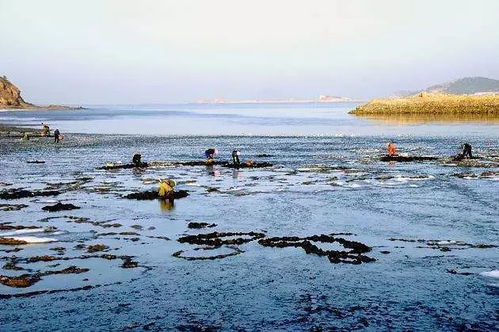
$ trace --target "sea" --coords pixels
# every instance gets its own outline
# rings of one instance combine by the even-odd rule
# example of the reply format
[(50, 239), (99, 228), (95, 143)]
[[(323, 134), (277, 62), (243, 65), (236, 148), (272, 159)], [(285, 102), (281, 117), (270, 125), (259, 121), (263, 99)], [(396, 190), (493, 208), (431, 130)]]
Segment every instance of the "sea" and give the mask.
[[(51, 138), (0, 138), (0, 236), (26, 242), (18, 245), (0, 245), (0, 331), (67, 330), (278, 331), (488, 331), (499, 330), (499, 122), (497, 118), (375, 117), (363, 118), (348, 113), (359, 103), (315, 103), (299, 104), (85, 105), (85, 109), (54, 111), (40, 110), (0, 111), (0, 124), (40, 128), (42, 121), (65, 136), (59, 144)], [(268, 162), (271, 167), (235, 169), (223, 165), (191, 166), (181, 162), (203, 161), (205, 149), (218, 148), (217, 161), (230, 161), (232, 150), (241, 151), (241, 161)], [(172, 201), (127, 199), (128, 194), (157, 189), (160, 179), (174, 179), (177, 190), (187, 190), (189, 196)], [(431, 156), (437, 159), (418, 162), (382, 162), (388, 141), (395, 142), (402, 156)], [(464, 142), (471, 144), (477, 159), (465, 164), (451, 161)], [(136, 152), (150, 167), (108, 170), (101, 167), (129, 163)], [(42, 208), (60, 203), (74, 205), (74, 209), (51, 212)], [(26, 197), (9, 199), (1, 195), (22, 190), (32, 193)], [(8, 280), (30, 279), (30, 286), (13, 287)]]

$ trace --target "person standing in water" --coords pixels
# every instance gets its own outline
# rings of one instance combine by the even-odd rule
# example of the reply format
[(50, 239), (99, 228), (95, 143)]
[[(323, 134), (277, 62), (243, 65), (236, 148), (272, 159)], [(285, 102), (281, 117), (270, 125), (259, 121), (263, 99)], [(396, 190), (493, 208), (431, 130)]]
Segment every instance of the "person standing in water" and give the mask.
[(397, 148), (395, 143), (391, 141), (389, 143), (387, 147), (387, 152), (388, 156), (392, 157), (393, 156), (397, 156)]
[(59, 143), (60, 139), (60, 133), (59, 129), (56, 129), (54, 132), (54, 141), (55, 143)]
[(233, 164), (238, 166), (240, 165), (240, 161), (239, 157), (240, 155), (240, 151), (236, 150), (235, 149), (232, 153), (232, 158)]

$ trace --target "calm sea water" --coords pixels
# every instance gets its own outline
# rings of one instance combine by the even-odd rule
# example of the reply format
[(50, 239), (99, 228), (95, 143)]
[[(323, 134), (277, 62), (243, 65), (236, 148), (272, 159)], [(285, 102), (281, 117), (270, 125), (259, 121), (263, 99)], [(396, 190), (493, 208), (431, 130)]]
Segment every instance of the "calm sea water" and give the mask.
[(158, 135), (245, 135), (278, 136), (338, 136), (343, 135), (354, 136), (377, 135), (388, 136), (411, 135), (454, 136), (463, 137), (468, 136), (499, 137), (499, 118), (481, 118), (478, 127), (476, 121), (453, 119), (447, 122), (426, 122), (421, 119), (409, 121), (388, 122), (382, 119), (367, 119), (348, 114), (359, 103), (346, 103), (320, 104), (271, 104), (253, 105), (249, 104), (233, 105), (211, 105), (195, 104), (140, 106), (89, 106), (84, 110), (58, 111), (25, 111), (0, 113), (0, 122), (5, 123), (20, 123), (39, 127), (40, 122), (47, 122), (54, 128), (60, 128), (63, 132), (80, 133)]
[[(12, 252), (13, 246), (0, 246), (2, 262), (42, 255), (55, 255), (60, 260), (32, 263), (22, 259), (16, 265), (24, 270), (0, 269), (0, 274), (11, 276), (58, 270), (71, 266), (91, 269), (86, 273), (47, 275), (28, 289), (0, 285), (0, 330), (108, 330), (137, 329), (196, 331), (224, 330), (259, 331), (344, 330), (492, 331), (498, 329), (499, 269), (499, 224), (498, 184), (499, 128), (495, 122), (421, 122), (406, 124), (356, 118), (346, 113), (356, 104), (312, 105), (176, 105), (148, 107), (94, 107), (84, 111), (0, 113), (0, 121), (33, 126), (45, 121), (67, 135), (58, 146), (45, 137), (28, 141), (0, 139), (0, 191), (13, 188), (62, 190), (61, 196), (0, 200), (0, 204), (26, 204), (21, 210), (0, 211), (0, 222), (41, 227), (34, 230), (0, 230), (0, 236), (12, 235), (52, 239), (56, 242), (17, 246), (21, 251)], [(215, 249), (177, 242), (179, 236), (213, 232), (263, 232), (268, 236), (304, 236), (333, 233), (353, 233), (340, 236), (373, 247), (367, 255), (377, 261), (358, 265), (330, 263), (326, 258), (307, 253), (301, 248), (267, 248), (254, 242)], [(233, 148), (241, 149), (243, 159), (273, 162), (273, 168), (235, 171), (224, 167), (189, 167), (164, 164), (141, 170), (98, 171), (106, 161), (128, 161), (136, 151), (147, 161), (201, 160), (205, 148), (218, 147), (220, 160), (228, 160)], [(178, 189), (186, 189), (191, 194), (169, 206), (157, 201), (130, 201), (122, 195), (157, 187), (158, 178), (175, 178)], [(385, 153), (386, 142), (394, 137), (402, 154), (441, 156), (442, 160), (420, 163), (383, 163), (378, 158)], [(447, 165), (445, 157), (455, 154), (463, 140), (470, 142), (487, 167), (467, 167)], [(108, 254), (131, 255), (140, 266), (123, 270), (120, 260), (85, 258), (89, 244), (106, 244)], [(79, 210), (46, 212), (41, 207), (59, 202), (76, 204)], [(185, 260), (171, 255), (181, 249), (183, 257), (210, 257), (242, 251), (237, 255), (215, 260)], [(193, 221), (217, 224), (213, 228), (191, 229), (186, 226)], [(341, 250), (340, 244), (315, 243), (322, 248)], [(60, 256), (52, 247), (65, 247)], [(46, 161), (42, 164), (29, 164), (30, 160)], [(50, 291), (42, 294), (26, 294), (38, 291)]]

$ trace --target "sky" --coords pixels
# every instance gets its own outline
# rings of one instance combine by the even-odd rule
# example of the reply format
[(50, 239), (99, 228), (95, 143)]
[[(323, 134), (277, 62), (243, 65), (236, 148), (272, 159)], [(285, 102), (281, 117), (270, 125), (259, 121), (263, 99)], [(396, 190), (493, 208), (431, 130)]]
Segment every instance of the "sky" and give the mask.
[(388, 96), (399, 90), (415, 90), (446, 81), (468, 76), (482, 76), (499, 79), (499, 0), (487, 0), (235, 0), (0, 0), (0, 75), (5, 75), (22, 90), (25, 100), (40, 104), (125, 104), (193, 102), (203, 98), (248, 99), (315, 98), (322, 94), (366, 99), (378, 96)]

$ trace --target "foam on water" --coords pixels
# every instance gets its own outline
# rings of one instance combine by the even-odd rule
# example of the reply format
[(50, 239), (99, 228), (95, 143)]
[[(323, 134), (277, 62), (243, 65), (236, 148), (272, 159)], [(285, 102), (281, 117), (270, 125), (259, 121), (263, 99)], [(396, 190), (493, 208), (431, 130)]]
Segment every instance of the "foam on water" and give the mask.
[(491, 278), (499, 278), (499, 270), (493, 270), (491, 271), (485, 272), (481, 272), (480, 275)]

